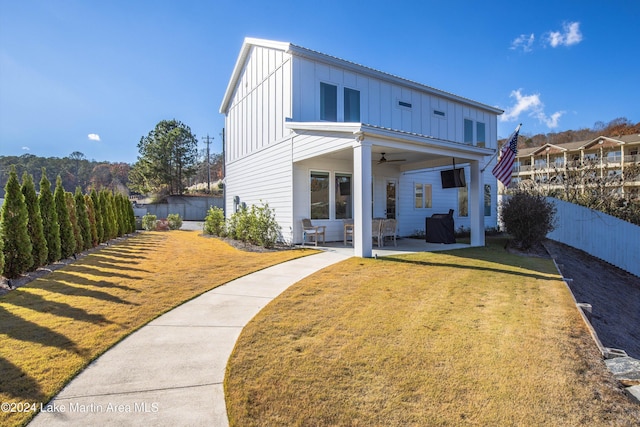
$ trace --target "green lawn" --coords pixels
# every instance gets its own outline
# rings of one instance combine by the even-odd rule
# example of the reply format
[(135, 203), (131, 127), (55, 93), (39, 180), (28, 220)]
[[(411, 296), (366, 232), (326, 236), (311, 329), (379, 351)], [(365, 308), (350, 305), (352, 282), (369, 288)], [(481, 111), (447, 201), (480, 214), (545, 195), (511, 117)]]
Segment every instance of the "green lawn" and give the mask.
[[(311, 250), (300, 250), (264, 253), (250, 253), (237, 250), (216, 239), (203, 237), (197, 232), (173, 231), (169, 232), (146, 232), (95, 252), (71, 264), (0, 297), (0, 402), (15, 403), (35, 403), (46, 402), (91, 361), (123, 338), (161, 314), (204, 292), (236, 278), (269, 266), (315, 252)], [(24, 425), (30, 418), (33, 412), (16, 413), (0, 412), (0, 426)]]
[(608, 373), (566, 287), (551, 260), (512, 255), (503, 250), (504, 241), (492, 239), (489, 247), (438, 253), (407, 254), (375, 260), (353, 258), (327, 268), (299, 282), (262, 310), (242, 332), (228, 365), (225, 388), (231, 426), (301, 425), (308, 426), (547, 425), (638, 425), (640, 406), (632, 402)]

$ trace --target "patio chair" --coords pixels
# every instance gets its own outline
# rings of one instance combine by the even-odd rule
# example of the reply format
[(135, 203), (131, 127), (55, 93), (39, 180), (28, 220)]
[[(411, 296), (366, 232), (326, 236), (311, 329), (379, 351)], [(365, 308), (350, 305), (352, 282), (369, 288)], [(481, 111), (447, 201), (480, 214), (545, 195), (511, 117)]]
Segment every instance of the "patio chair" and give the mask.
[(354, 220), (352, 219), (345, 219), (343, 220), (344, 224), (344, 245), (346, 246), (348, 241), (348, 237), (351, 236), (351, 244), (353, 245), (354, 222)]
[(386, 219), (382, 221), (380, 235), (380, 242), (384, 247), (384, 242), (385, 238), (392, 238), (395, 246), (397, 247), (396, 235), (397, 219)]
[(320, 236), (322, 237), (322, 243), (325, 244), (325, 236), (326, 226), (316, 226), (312, 225), (311, 220), (307, 218), (302, 220), (303, 234), (303, 246), (306, 242), (308, 237), (311, 238), (312, 236), (316, 247), (318, 245), (318, 241)]
[(372, 222), (372, 239), (377, 241), (378, 248), (382, 246), (381, 232), (381, 228), (383, 220), (381, 219), (373, 219)]

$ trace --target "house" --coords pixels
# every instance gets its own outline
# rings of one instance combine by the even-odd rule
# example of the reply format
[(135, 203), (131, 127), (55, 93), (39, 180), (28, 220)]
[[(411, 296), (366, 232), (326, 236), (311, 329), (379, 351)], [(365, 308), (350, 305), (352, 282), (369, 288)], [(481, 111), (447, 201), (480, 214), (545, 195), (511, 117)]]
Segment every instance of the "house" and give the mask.
[[(354, 252), (356, 256), (370, 257), (372, 253), (371, 224), (375, 217), (398, 219), (398, 235), (406, 236), (425, 230), (425, 217), (453, 209), (456, 228), (470, 228), (472, 246), (484, 246), (484, 229), (496, 225), (497, 184), (488, 164), (497, 147), (497, 117), (502, 110), (441, 90), (289, 43), (249, 38), (243, 43), (219, 111), (225, 115), (225, 171), (226, 213), (234, 212), (239, 204), (251, 205), (266, 202), (274, 209), (285, 241), (299, 243), (303, 242), (302, 219), (310, 218), (315, 225), (325, 225), (328, 241), (342, 241), (345, 218), (354, 221)], [(454, 167), (464, 169), (466, 187), (442, 189), (441, 172)]]
[(561, 144), (546, 144), (540, 147), (520, 149), (515, 159), (511, 182), (514, 186), (523, 181), (529, 180), (540, 184), (547, 185), (551, 188), (563, 186), (562, 177), (578, 171), (581, 165), (590, 164), (599, 178), (614, 177), (619, 177), (625, 174), (627, 179), (622, 188), (625, 193), (640, 196), (640, 176), (628, 176), (631, 165), (640, 165), (640, 135), (634, 134), (615, 137), (598, 136), (592, 139)]

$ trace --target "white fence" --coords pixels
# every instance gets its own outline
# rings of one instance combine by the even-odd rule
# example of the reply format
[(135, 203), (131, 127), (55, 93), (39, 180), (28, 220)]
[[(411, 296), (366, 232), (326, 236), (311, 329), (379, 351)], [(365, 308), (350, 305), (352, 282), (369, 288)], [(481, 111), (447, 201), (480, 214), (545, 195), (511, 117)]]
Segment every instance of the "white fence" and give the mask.
[(549, 238), (579, 249), (635, 275), (640, 277), (640, 226), (635, 225), (598, 211), (553, 198), (547, 198), (557, 206), (556, 229), (546, 236)]

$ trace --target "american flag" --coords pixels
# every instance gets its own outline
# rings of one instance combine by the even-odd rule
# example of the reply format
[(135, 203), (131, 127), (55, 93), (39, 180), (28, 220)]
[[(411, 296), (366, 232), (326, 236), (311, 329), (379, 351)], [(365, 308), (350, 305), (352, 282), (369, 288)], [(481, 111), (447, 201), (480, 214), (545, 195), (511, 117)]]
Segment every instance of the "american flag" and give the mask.
[(505, 187), (508, 187), (511, 181), (512, 171), (515, 158), (517, 154), (517, 146), (518, 136), (521, 125), (520, 123), (509, 139), (504, 145), (501, 151), (501, 155), (497, 163), (492, 170), (492, 174), (503, 183)]

